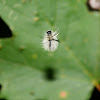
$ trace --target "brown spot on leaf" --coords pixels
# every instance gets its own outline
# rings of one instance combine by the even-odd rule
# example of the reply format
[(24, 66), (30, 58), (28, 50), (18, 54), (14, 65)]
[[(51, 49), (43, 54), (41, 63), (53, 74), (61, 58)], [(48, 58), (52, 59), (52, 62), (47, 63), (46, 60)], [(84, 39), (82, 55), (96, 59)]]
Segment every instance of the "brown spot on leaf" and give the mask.
[(22, 52), (25, 48), (24, 46), (20, 46), (20, 49), (18, 49)]
[(60, 94), (61, 99), (62, 98), (66, 98), (67, 96), (67, 92), (66, 91), (62, 91)]
[(99, 92), (100, 92), (100, 84), (95, 80), (94, 79), (93, 83), (96, 87)]
[(37, 21), (39, 20), (39, 17), (36, 17), (33, 19), (35, 23)]
[(25, 0), (22, 0), (23, 3), (25, 3)]
[(100, 92), (100, 85), (99, 83), (96, 87), (99, 92)]
[(37, 54), (33, 54), (32, 57), (33, 59), (37, 59), (38, 58)]
[(2, 45), (0, 43), (0, 49), (2, 49)]

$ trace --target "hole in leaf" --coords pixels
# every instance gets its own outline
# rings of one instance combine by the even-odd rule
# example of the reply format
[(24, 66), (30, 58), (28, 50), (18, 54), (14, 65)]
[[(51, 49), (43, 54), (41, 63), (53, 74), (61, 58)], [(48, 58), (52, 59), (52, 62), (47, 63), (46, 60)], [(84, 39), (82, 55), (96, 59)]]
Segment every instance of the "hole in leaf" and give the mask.
[(92, 95), (90, 99), (91, 100), (100, 100), (100, 91), (97, 90), (97, 88), (94, 88), (93, 93), (92, 91)]
[(12, 37), (12, 33), (8, 25), (4, 22), (2, 18), (0, 16), (0, 38), (5, 38)]
[(49, 69), (48, 67), (45, 71), (45, 78), (50, 81), (55, 80), (55, 70), (54, 69), (49, 67)]
[(6, 100), (8, 99), (3, 98), (0, 98), (0, 100)]
[(87, 3), (86, 4), (88, 8), (88, 10), (92, 12), (93, 11), (100, 11), (100, 0), (87, 0)]
[(2, 88), (2, 87), (1, 83), (0, 86), (0, 92)]

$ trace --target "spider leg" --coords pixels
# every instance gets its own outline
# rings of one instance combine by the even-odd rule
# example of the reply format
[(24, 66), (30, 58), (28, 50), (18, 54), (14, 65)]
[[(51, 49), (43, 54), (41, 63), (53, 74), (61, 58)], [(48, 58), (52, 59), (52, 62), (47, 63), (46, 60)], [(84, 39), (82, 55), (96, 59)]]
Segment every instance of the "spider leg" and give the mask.
[(51, 39), (55, 41), (56, 41), (60, 43), (60, 41), (55, 39)]
[(39, 43), (44, 43), (48, 41), (43, 41)]
[(56, 29), (58, 30), (52, 33), (54, 33), (53, 36), (57, 36), (59, 33), (58, 34), (59, 29)]
[(60, 33), (55, 33), (55, 35), (54, 33), (52, 37), (55, 36), (56, 36)]

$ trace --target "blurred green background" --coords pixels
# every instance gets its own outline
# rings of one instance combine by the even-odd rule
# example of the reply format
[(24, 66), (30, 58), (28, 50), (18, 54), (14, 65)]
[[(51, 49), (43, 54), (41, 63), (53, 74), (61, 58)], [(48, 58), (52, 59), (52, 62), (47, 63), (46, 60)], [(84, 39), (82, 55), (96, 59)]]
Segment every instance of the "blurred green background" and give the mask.
[[(89, 11), (89, 10), (86, 4), (87, 0), (0, 0), (0, 16), (9, 27), (12, 32), (12, 37), (8, 38), (0, 38), (0, 100), (89, 100), (92, 94), (93, 88), (96, 87), (99, 91), (100, 87), (99, 83), (100, 81), (100, 62), (99, 64), (100, 54), (100, 13), (96, 11)], [(44, 51), (40, 42), (43, 40), (44, 35), (47, 30), (51, 30), (55, 31), (59, 28), (59, 35), (58, 37), (61, 42), (55, 52)]]

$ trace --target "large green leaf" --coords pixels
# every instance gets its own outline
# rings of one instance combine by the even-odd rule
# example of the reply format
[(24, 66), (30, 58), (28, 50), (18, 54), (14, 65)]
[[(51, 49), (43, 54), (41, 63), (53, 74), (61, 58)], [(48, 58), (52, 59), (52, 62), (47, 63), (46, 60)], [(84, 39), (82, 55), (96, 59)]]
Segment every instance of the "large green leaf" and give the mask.
[[(98, 12), (89, 12), (86, 6), (86, 0), (21, 0), (0, 0), (0, 15), (3, 20), (8, 24), (13, 33), (13, 37), (6, 39), (1, 39), (0, 42), (0, 83), (2, 86), (0, 94), (0, 98), (7, 98), (7, 100), (59, 100), (63, 99), (68, 100), (87, 100), (91, 97), (91, 92), (94, 86), (98, 86), (100, 79), (99, 53), (99, 39), (100, 29), (99, 31), (100, 23), (100, 17)], [(48, 30), (56, 30), (59, 29), (59, 39), (61, 42), (59, 46), (55, 52), (50, 52), (44, 51), (40, 43), (42, 40), (44, 33)], [(49, 78), (48, 74), (51, 74), (52, 78)]]

